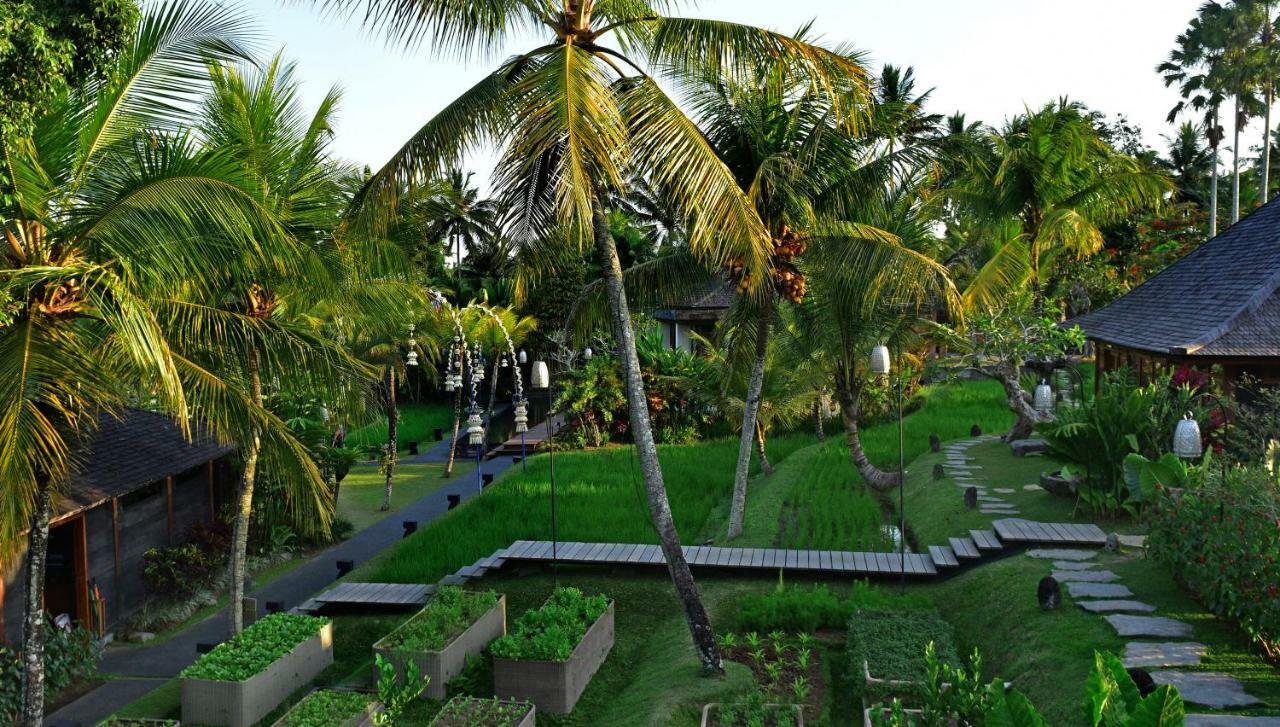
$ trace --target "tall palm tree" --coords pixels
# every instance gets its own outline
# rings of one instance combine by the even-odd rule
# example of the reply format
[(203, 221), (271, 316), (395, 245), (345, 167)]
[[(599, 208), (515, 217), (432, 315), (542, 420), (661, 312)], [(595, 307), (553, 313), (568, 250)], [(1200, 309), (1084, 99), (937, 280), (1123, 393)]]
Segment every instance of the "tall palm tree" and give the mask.
[(1176, 194), (1179, 201), (1191, 202), (1203, 206), (1206, 202), (1203, 193), (1204, 186), (1213, 162), (1210, 150), (1202, 143), (1203, 133), (1199, 125), (1185, 120), (1179, 127), (1175, 135), (1165, 137), (1168, 144), (1167, 158), (1161, 160), (1162, 164), (1172, 177), (1177, 188)]
[(463, 301), (462, 280), (462, 250), (465, 245), (469, 253), (477, 250), (498, 236), (498, 208), (494, 201), (481, 198), (478, 188), (471, 184), (472, 173), (464, 173), (461, 169), (453, 168), (433, 185), (434, 189), (426, 201), (425, 211), (431, 221), (429, 229), (432, 238), (443, 242), (446, 248), (453, 248), (455, 255), (455, 300)]
[(0, 299), (18, 302), (0, 326), (0, 482), (0, 540), (6, 549), (27, 534), (27, 576), (23, 639), (22, 725), (41, 725), (44, 705), (44, 567), (53, 502), (75, 469), (77, 452), (87, 443), (100, 416), (114, 416), (133, 402), (151, 400), (189, 432), (191, 413), (222, 404), (213, 378), (194, 386), (188, 369), (174, 351), (152, 303), (179, 281), (194, 288), (207, 285), (220, 269), (265, 258), (260, 242), (280, 233), (256, 197), (243, 191), (238, 167), (221, 153), (199, 149), (178, 124), (191, 110), (192, 95), (208, 85), (207, 62), (248, 58), (248, 26), (241, 15), (212, 4), (177, 0), (148, 8), (128, 46), (98, 80), (48, 100), (29, 137), (5, 137), (0, 190), (0, 227), (7, 244), (0, 262)]
[(1124, 218), (1136, 209), (1157, 207), (1171, 186), (1165, 176), (1114, 150), (1100, 137), (1094, 123), (1079, 104), (1064, 99), (1014, 117), (993, 140), (993, 154), (974, 168), (972, 176), (951, 188), (952, 196), (982, 218), (995, 223), (1016, 219), (1020, 227), (1020, 247), (1026, 251), (1028, 276), (1038, 301), (1042, 299), (1044, 284), (1043, 268), (1065, 253), (1085, 258), (1103, 247), (1101, 226)]
[(555, 6), (538, 0), (507, 0), (462, 4), (435, 1), (328, 0), (327, 5), (363, 9), (368, 22), (409, 43), (427, 41), (436, 47), (463, 54), (496, 46), (513, 34), (537, 29), (552, 39), (505, 62), (422, 127), (371, 180), (362, 201), (366, 214), (385, 209), (405, 182), (426, 180), (456, 163), (461, 152), (478, 141), (495, 140), (504, 148), (495, 174), (500, 197), (516, 215), (514, 228), (521, 237), (545, 238), (560, 226), (570, 244), (594, 247), (603, 272), (626, 386), (631, 420), (652, 517), (673, 582), (684, 607), (698, 656), (705, 669), (718, 671), (723, 667), (712, 629), (683, 553), (669, 506), (653, 436), (617, 248), (608, 228), (606, 200), (624, 191), (627, 180), (640, 172), (690, 221), (689, 246), (707, 258), (723, 262), (736, 255), (760, 270), (769, 250), (769, 238), (739, 187), (674, 99), (657, 82), (655, 74), (677, 82), (710, 74), (745, 80), (762, 64), (789, 59), (822, 86), (861, 70), (843, 56), (778, 33), (721, 21), (673, 17), (664, 13), (680, 3), (642, 0), (571, 0)]

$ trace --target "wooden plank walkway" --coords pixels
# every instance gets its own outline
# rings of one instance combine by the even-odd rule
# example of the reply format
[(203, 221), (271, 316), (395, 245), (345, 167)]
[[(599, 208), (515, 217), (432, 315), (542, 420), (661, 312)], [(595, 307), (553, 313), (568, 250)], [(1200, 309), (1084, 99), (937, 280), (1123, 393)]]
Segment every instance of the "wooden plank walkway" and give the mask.
[(351, 605), (404, 606), (424, 605), (437, 588), (433, 585), (410, 584), (369, 583), (340, 583), (332, 589), (316, 595), (312, 600), (319, 607), (330, 605), (344, 606)]
[[(545, 420), (529, 427), (524, 439), (524, 451), (530, 455), (540, 450), (549, 433), (549, 423), (557, 431), (564, 426), (564, 415), (557, 414), (550, 420)], [(485, 460), (503, 456), (518, 456), (522, 451), (520, 435), (516, 434), (505, 442), (494, 447), (485, 455)]]

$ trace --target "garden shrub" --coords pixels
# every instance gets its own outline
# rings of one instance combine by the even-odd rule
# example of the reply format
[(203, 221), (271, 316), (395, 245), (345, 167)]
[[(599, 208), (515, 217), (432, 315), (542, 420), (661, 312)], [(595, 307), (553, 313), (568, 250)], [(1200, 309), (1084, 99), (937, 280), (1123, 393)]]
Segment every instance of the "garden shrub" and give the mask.
[(421, 611), (387, 637), (385, 643), (388, 648), (420, 652), (437, 650), (445, 646), (480, 617), (497, 605), (499, 599), (494, 591), (469, 593), (456, 586), (442, 586), (428, 605)]
[(1166, 566), (1215, 614), (1235, 621), (1273, 658), (1280, 657), (1280, 548), (1280, 491), (1263, 468), (1235, 470), (1224, 484), (1215, 482), (1195, 490), (1176, 491), (1160, 488), (1151, 517), (1147, 546), (1154, 560)]
[(220, 644), (179, 673), (180, 678), (200, 679), (231, 682), (242, 681), (258, 673), (306, 640), (317, 635), (321, 628), (331, 622), (328, 618), (281, 613), (274, 613), (267, 616), (248, 627), (240, 634)]
[(371, 702), (370, 695), (360, 692), (325, 690), (317, 690), (306, 697), (289, 711), (283, 720), (284, 727), (331, 727), (355, 716), (366, 710)]
[(860, 676), (864, 660), (874, 678), (922, 683), (928, 678), (927, 666), (923, 656), (931, 643), (938, 659), (943, 664), (958, 665), (959, 661), (955, 647), (952, 628), (935, 610), (875, 607), (855, 610), (849, 621), (847, 645), (851, 663)]
[(537, 609), (527, 611), (520, 616), (509, 633), (491, 644), (490, 651), (495, 657), (517, 660), (567, 661), (589, 628), (607, 609), (608, 601), (603, 595), (585, 596), (579, 589), (559, 586), (545, 604)]
[(752, 631), (767, 632), (778, 630), (810, 633), (823, 629), (841, 629), (847, 625), (855, 609), (888, 607), (903, 608), (929, 608), (929, 601), (920, 597), (905, 598), (886, 593), (865, 581), (856, 581), (848, 598), (841, 598), (826, 585), (800, 586), (785, 586), (780, 578), (777, 587), (767, 594), (747, 594), (738, 599), (736, 630), (742, 632)]
[[(70, 685), (93, 674), (101, 654), (101, 647), (91, 631), (78, 627), (66, 629), (49, 624), (45, 631), (45, 687), (49, 695), (54, 695)], [(8, 720), (15, 724), (21, 705), (22, 664), (19, 652), (0, 646), (0, 722)]]
[(149, 594), (168, 600), (187, 600), (205, 586), (223, 566), (222, 561), (195, 543), (185, 543), (177, 546), (148, 549), (143, 556), (143, 573)]

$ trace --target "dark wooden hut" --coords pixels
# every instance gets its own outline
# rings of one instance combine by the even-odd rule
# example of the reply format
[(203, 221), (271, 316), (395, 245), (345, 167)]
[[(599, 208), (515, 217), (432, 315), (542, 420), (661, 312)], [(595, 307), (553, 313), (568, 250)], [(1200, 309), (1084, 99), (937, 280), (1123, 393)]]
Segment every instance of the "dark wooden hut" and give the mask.
[[(51, 525), (44, 607), (53, 618), (65, 613), (75, 622), (103, 633), (139, 607), (145, 595), (142, 558), (147, 549), (180, 543), (188, 529), (195, 524), (212, 522), (229, 492), (234, 474), (226, 458), (233, 448), (199, 435), (189, 442), (171, 418), (135, 409), (118, 418), (102, 416), (91, 446), (81, 456), (81, 464), (55, 509)], [(20, 640), (25, 588), (25, 551), (18, 551), (0, 561), (0, 633), (12, 644)]]
[(1108, 306), (1073, 319), (1094, 344), (1100, 371), (1112, 370), (1127, 365), (1144, 381), (1157, 371), (1186, 365), (1205, 371), (1216, 370), (1227, 387), (1245, 373), (1271, 384), (1280, 383), (1280, 201), (1269, 203), (1199, 247)]

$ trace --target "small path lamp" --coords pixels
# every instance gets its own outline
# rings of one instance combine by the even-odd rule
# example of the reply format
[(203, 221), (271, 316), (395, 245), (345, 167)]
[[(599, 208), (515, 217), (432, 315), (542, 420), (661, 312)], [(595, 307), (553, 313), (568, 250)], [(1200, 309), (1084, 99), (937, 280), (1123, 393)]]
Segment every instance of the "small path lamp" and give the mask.
[[(552, 564), (553, 578), (558, 586), (558, 541), (556, 507), (556, 484), (554, 460), (554, 446), (551, 446), (552, 422), (554, 399), (553, 389), (548, 364), (545, 360), (537, 360), (532, 364), (530, 376), (530, 388), (537, 390), (546, 389), (548, 406), (545, 424), (546, 430), (546, 441), (548, 445), (551, 516), (552, 554)], [(523, 349), (520, 353), (521, 360), (526, 359)]]
[(1047, 380), (1042, 379), (1041, 383), (1035, 387), (1033, 399), (1035, 411), (1045, 418), (1052, 414), (1054, 402), (1054, 396), (1052, 387), (1048, 384)]
[[(903, 401), (903, 373), (901, 365), (901, 352), (899, 348), (898, 355), (897, 405), (899, 465), (898, 469), (899, 491), (899, 523), (898, 534), (900, 562), (900, 593), (905, 593), (906, 571), (905, 556), (905, 471)], [(878, 376), (889, 376), (891, 369), (889, 348), (884, 345), (878, 345), (872, 349), (870, 364), (871, 372)]]
[[(1189, 409), (1175, 427), (1173, 438), (1173, 453), (1185, 460), (1192, 460), (1200, 458), (1204, 453), (1203, 441), (1200, 426)], [(1193, 396), (1188, 403), (1192, 404), (1203, 398), (1211, 399), (1217, 405), (1222, 416), (1223, 427), (1227, 423), (1230, 411), (1221, 397), (1208, 391), (1201, 391)], [(1227, 462), (1224, 455), (1221, 459), (1221, 475), (1225, 485), (1227, 474)]]

